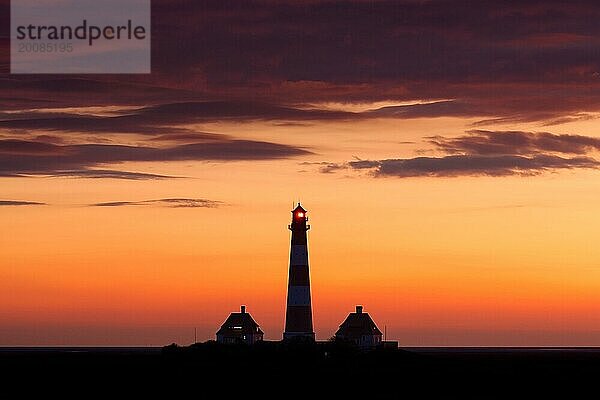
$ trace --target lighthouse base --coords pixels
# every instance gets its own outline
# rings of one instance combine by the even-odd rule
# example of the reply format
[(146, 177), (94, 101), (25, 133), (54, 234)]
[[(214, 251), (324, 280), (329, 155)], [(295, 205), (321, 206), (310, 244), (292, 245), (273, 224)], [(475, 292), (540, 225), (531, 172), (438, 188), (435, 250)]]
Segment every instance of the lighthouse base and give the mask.
[(311, 341), (315, 341), (315, 333), (313, 332), (284, 332), (283, 337), (284, 340), (300, 340)]

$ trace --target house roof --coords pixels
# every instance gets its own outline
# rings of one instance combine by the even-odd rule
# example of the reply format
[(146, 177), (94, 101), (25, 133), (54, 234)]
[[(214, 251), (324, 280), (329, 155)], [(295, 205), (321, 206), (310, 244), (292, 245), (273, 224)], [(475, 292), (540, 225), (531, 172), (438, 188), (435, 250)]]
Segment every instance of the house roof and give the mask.
[(371, 318), (368, 313), (358, 312), (350, 313), (344, 322), (340, 326), (340, 327), (336, 333), (336, 336), (352, 337), (366, 335), (382, 335), (381, 331), (377, 327), (373, 320)]
[(249, 313), (245, 312), (239, 312), (235, 313), (231, 313), (227, 319), (222, 325), (217, 334), (263, 334), (262, 330), (260, 329), (258, 324), (254, 320)]

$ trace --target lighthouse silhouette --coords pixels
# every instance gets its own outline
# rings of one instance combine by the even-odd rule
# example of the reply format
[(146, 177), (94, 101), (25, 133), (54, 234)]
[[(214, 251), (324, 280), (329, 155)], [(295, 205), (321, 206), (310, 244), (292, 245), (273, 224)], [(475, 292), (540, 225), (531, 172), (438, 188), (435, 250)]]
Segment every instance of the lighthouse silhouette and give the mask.
[(292, 222), (288, 227), (292, 233), (291, 238), (290, 261), (289, 268), (287, 302), (285, 325), (285, 330), (283, 336), (284, 340), (297, 338), (302, 339), (314, 340), (315, 336), (313, 331), (311, 297), (308, 256), (307, 235), (307, 231), (311, 228), (307, 223), (308, 219), (306, 215), (307, 211), (298, 202), (298, 206), (292, 211)]

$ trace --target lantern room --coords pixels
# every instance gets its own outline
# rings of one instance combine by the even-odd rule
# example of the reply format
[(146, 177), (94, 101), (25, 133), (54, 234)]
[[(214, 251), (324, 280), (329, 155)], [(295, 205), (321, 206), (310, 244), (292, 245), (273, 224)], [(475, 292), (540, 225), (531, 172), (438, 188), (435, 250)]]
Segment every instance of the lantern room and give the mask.
[(297, 207), (292, 211), (292, 222), (289, 227), (291, 230), (296, 229), (306, 230), (310, 229), (310, 226), (306, 225), (308, 219), (307, 215), (307, 211), (298, 203)]
[(308, 220), (307, 219), (306, 215), (306, 211), (298, 202), (298, 206), (292, 211), (293, 215), (293, 220), (296, 221), (304, 219)]

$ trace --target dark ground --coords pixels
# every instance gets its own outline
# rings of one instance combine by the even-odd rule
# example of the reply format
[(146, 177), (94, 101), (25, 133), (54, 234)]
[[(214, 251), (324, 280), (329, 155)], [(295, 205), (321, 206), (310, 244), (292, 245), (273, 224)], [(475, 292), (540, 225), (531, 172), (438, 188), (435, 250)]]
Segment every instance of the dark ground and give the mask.
[(10, 394), (15, 388), (20, 395), (0, 398), (27, 398), (32, 394), (71, 396), (86, 398), (156, 397), (173, 398), (192, 396), (196, 398), (295, 398), (299, 397), (445, 399), (527, 398), (532, 399), (559, 398), (600, 398), (600, 348), (527, 349), (523, 348), (418, 348), (394, 351), (377, 351), (362, 353), (342, 344), (291, 345), (269, 342), (253, 346), (222, 346), (210, 342), (189, 347), (143, 348), (0, 348), (0, 389)]

